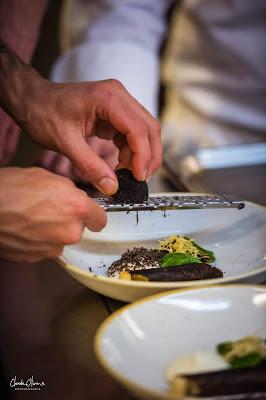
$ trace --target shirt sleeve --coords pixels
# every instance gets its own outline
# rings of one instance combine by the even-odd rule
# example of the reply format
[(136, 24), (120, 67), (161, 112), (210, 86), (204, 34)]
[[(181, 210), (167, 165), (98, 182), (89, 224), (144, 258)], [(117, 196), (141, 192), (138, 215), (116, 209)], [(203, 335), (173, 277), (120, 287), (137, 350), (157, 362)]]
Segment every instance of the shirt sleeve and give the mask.
[(51, 79), (58, 82), (63, 81), (73, 82), (80, 81), (90, 81), (114, 78), (120, 80), (131, 94), (153, 114), (157, 115), (158, 90), (159, 86), (159, 49), (166, 30), (166, 23), (165, 14), (173, 1), (167, 0), (99, 0), (90, 2), (93, 9), (93, 18), (88, 15), (88, 25), (84, 31), (81, 43), (70, 49), (59, 58), (52, 69)]

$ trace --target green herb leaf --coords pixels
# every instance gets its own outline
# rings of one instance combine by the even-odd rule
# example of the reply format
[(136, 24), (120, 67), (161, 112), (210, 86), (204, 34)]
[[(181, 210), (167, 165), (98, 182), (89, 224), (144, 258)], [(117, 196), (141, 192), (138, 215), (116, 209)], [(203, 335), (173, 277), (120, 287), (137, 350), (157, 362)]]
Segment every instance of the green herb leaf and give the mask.
[[(200, 254), (199, 254), (198, 258), (200, 258), (201, 262), (205, 262), (210, 263), (215, 261), (216, 259), (214, 253), (210, 250), (205, 249), (203, 248), (193, 241), (191, 243), (198, 249)], [(190, 238), (185, 238), (188, 239)]]
[(224, 342), (217, 345), (217, 351), (220, 355), (224, 355), (229, 352), (232, 348), (232, 342)]
[(252, 367), (257, 365), (263, 360), (263, 356), (259, 353), (255, 352), (251, 352), (241, 357), (237, 357), (232, 360), (231, 363), (232, 368), (247, 368)]
[(168, 267), (181, 265), (195, 263), (201, 263), (201, 261), (197, 258), (187, 254), (183, 253), (167, 253), (163, 258), (161, 263), (163, 267)]

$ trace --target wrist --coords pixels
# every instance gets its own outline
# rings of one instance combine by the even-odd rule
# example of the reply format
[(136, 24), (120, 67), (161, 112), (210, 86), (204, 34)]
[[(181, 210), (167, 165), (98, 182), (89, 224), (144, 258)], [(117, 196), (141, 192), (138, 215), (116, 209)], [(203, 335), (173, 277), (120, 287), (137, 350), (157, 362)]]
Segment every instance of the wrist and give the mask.
[(8, 29), (2, 28), (0, 34), (0, 39), (26, 63), (30, 63), (36, 46), (38, 36), (34, 37), (30, 35), (26, 32), (21, 32), (17, 33)]
[(4, 43), (0, 41), (0, 106), (9, 114), (21, 125), (26, 118), (27, 105), (38, 89), (38, 87), (44, 80), (37, 72), (23, 61), (10, 49)]
[(12, 100), (12, 116), (16, 121), (22, 128), (26, 128), (30, 122), (34, 114), (36, 108), (42, 100), (42, 94), (47, 91), (51, 84), (49, 81), (41, 77), (35, 70), (31, 68), (28, 73), (22, 74), (18, 77), (15, 83), (15, 90), (14, 88), (15, 95)]

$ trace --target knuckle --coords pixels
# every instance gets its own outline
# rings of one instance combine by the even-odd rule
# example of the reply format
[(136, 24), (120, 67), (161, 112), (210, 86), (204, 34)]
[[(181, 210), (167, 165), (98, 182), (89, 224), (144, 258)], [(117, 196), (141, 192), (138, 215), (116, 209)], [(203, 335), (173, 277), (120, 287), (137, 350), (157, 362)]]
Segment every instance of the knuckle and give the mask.
[(140, 135), (138, 136), (142, 136), (144, 135), (148, 137), (148, 129), (147, 125), (143, 122), (141, 122), (138, 124), (138, 128), (137, 133)]
[(84, 169), (83, 174), (86, 179), (91, 182), (98, 180), (99, 176), (99, 175), (103, 175), (101, 174), (99, 174), (99, 166), (96, 159), (90, 159), (92, 160), (87, 160), (86, 165), (84, 165)]
[(66, 185), (68, 187), (75, 187), (75, 185), (69, 178), (62, 176), (57, 175), (56, 178)]
[(119, 80), (115, 79), (109, 79), (108, 82), (110, 85), (110, 87), (118, 89), (121, 89), (125, 87), (123, 85)]
[(161, 134), (161, 126), (159, 122), (160, 121), (154, 120), (152, 122), (152, 130), (156, 135), (160, 136)]
[(103, 84), (104, 93), (105, 97), (111, 100), (112, 97), (122, 90), (124, 90), (124, 87), (121, 82), (115, 79), (107, 79)]
[(160, 157), (153, 160), (153, 167), (156, 171), (160, 166), (161, 168), (162, 162), (162, 157)]
[(77, 215), (81, 217), (86, 215), (88, 211), (88, 201), (86, 197), (81, 195), (80, 196), (76, 201), (76, 211)]
[(135, 139), (136, 140), (137, 140), (140, 147), (143, 149), (142, 144), (141, 146), (143, 140), (148, 140), (148, 128), (146, 124), (144, 122), (140, 121), (134, 128), (134, 132), (132, 134), (132, 138), (134, 135)]
[(82, 191), (76, 188), (72, 190), (72, 191), (68, 189), (68, 190), (63, 192), (64, 198), (63, 197), (64, 200), (61, 205), (62, 214), (66, 217), (68, 217), (72, 218), (72, 220), (76, 219), (77, 220), (81, 218), (86, 213), (88, 205), (87, 204), (86, 194), (83, 195), (78, 192)]

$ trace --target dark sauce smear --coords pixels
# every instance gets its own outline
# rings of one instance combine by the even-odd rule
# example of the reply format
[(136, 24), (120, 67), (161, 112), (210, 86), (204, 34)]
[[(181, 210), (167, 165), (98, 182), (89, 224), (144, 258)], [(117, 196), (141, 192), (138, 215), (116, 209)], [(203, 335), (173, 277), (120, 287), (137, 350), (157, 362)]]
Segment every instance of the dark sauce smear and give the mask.
[(143, 280), (154, 281), (166, 282), (183, 281), (187, 281), (219, 278), (223, 276), (222, 272), (219, 268), (206, 264), (201, 263), (199, 264), (187, 264), (176, 266), (167, 267), (151, 268), (146, 269), (139, 271), (134, 271), (133, 274), (132, 279), (142, 280), (141, 279), (143, 276)]

